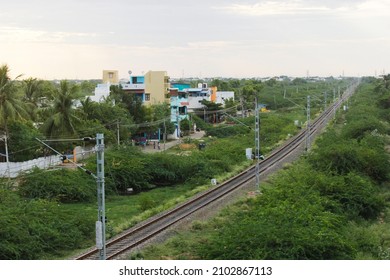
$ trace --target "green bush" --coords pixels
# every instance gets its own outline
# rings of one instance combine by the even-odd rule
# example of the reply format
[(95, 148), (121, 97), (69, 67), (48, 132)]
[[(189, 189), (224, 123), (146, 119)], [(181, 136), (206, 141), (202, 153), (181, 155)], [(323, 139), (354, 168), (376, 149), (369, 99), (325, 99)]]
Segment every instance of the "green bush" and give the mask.
[(366, 134), (373, 133), (382, 134), (386, 134), (386, 128), (384, 124), (380, 122), (378, 118), (374, 118), (369, 116), (367, 116), (363, 119), (361, 119), (349, 122), (347, 124), (343, 129), (343, 130), (342, 134), (344, 138), (360, 140), (366, 136)]
[(212, 136), (220, 138), (224, 138), (236, 135), (246, 134), (250, 132), (250, 130), (248, 127), (241, 125), (223, 125), (225, 126), (220, 125), (220, 126), (213, 127), (209, 127), (207, 130), (207, 136)]
[(297, 181), (294, 188), (286, 188), (282, 186), (275, 186), (271, 189), (264, 190), (263, 194), (260, 198), (253, 201), (248, 212), (236, 212), (227, 219), (223, 224), (217, 225), (216, 230), (212, 233), (207, 243), (199, 245), (199, 253), (202, 259), (273, 259), (277, 260), (286, 259), (349, 259), (354, 257), (354, 249), (344, 235), (343, 224), (345, 222), (342, 216), (326, 211), (324, 200), (317, 192), (305, 187), (303, 189)]
[(196, 152), (190, 156), (183, 156), (159, 153), (151, 155), (147, 168), (150, 178), (150, 182), (156, 185), (172, 185), (182, 183), (191, 180), (201, 178), (209, 178), (213, 172), (209, 167), (210, 165), (204, 157), (204, 156)]
[(336, 174), (343, 175), (353, 172), (357, 172), (368, 176), (372, 179), (378, 182), (383, 182), (389, 178), (390, 171), (390, 167), (388, 163), (389, 159), (389, 155), (385, 151), (380, 139), (367, 135), (359, 141), (351, 139), (346, 139), (338, 135), (332, 130), (318, 141), (319, 148), (313, 150), (309, 158), (309, 161), (317, 170), (328, 171)]
[(283, 185), (287, 188), (294, 188), (297, 183), (301, 185), (316, 191), (324, 198), (323, 205), (329, 211), (346, 217), (350, 220), (371, 219), (376, 219), (385, 206), (384, 200), (379, 195), (379, 188), (375, 185), (366, 177), (353, 172), (343, 175), (333, 175), (329, 172), (315, 171), (309, 164), (302, 162), (293, 166), (286, 170), (281, 172), (272, 182), (278, 185)]
[(105, 177), (107, 178), (109, 187), (114, 188), (119, 192), (126, 193), (129, 188), (132, 188), (135, 193), (141, 192), (150, 188), (150, 178), (149, 171), (147, 167), (148, 162), (145, 156), (138, 151), (133, 147), (118, 147), (105, 155)]
[(63, 210), (61, 206), (54, 202), (39, 199), (30, 200), (22, 199), (13, 191), (0, 189), (0, 212), (2, 213), (0, 217), (0, 259), (14, 260), (45, 259), (52, 259), (54, 256), (61, 257), (61, 251), (72, 249), (80, 246), (88, 240), (92, 240), (94, 235), (94, 222), (82, 213), (73, 213)]
[(60, 202), (88, 202), (96, 199), (96, 183), (95, 179), (79, 170), (70, 170), (66, 169), (54, 170), (43, 170), (36, 168), (35, 169), (21, 177), (20, 183), (18, 188), (20, 195), (29, 198), (34, 198), (56, 200)]

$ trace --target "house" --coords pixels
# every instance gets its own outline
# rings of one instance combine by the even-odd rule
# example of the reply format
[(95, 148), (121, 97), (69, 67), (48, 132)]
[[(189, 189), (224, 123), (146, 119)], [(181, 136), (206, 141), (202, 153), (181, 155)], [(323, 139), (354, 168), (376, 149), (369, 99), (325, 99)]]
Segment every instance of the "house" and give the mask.
[(142, 101), (144, 105), (151, 105), (165, 102), (169, 102), (169, 87), (170, 89), (169, 77), (166, 71), (149, 71), (143, 76), (135, 76), (131, 75), (131, 71), (129, 71), (129, 81), (126, 83), (122, 83), (120, 84), (122, 88), (126, 93), (133, 94), (137, 95)]
[(145, 100), (145, 85), (144, 76), (131, 76), (131, 72), (129, 72), (130, 74), (129, 79), (126, 83), (122, 83), (119, 85), (123, 88), (121, 89), (127, 93), (132, 94), (133, 94), (139, 98), (143, 103)]
[(94, 94), (93, 96), (89, 96), (90, 100), (96, 102), (103, 102), (109, 96), (110, 92), (110, 88), (111, 84), (108, 82), (103, 84), (98, 84), (95, 89)]
[(176, 129), (174, 133), (174, 138), (178, 138), (180, 134), (180, 128), (179, 124), (182, 120), (187, 119), (188, 119), (188, 104), (189, 106), (188, 97), (188, 92), (184, 90), (180, 90), (177, 88), (171, 88), (170, 91), (170, 99), (171, 117), (170, 119), (172, 123), (174, 123), (176, 127)]
[(169, 103), (169, 90), (170, 86), (169, 77), (166, 71), (149, 71), (144, 75), (140, 76), (134, 75), (129, 70), (129, 79), (123, 80), (124, 79), (119, 80), (118, 71), (116, 70), (103, 70), (103, 84), (98, 84), (95, 89), (94, 96), (90, 96), (91, 100), (97, 102), (101, 102), (110, 95), (110, 85), (120, 85), (124, 91), (124, 92), (135, 95), (142, 100), (144, 105), (151, 105), (165, 102)]
[(145, 87), (145, 105), (149, 105), (161, 103), (166, 102), (168, 103), (170, 98), (169, 93), (170, 84), (169, 79), (170, 79), (166, 71), (149, 71), (144, 75)]
[(202, 103), (200, 103), (204, 100), (211, 101), (211, 95), (212, 93), (211, 89), (207, 87), (207, 83), (199, 83), (197, 88), (189, 88), (185, 89), (188, 93), (188, 101), (189, 103), (188, 108), (189, 112), (192, 112), (197, 109), (200, 109), (204, 107)]
[(215, 95), (213, 96), (211, 101), (225, 105), (225, 101), (230, 99), (234, 100), (234, 92), (232, 91), (215, 91)]

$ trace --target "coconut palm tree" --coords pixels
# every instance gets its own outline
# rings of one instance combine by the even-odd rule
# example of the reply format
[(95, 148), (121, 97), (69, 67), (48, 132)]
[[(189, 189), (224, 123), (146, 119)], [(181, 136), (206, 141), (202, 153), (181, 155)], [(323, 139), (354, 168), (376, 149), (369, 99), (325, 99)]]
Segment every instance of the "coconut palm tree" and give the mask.
[[(9, 77), (9, 67), (6, 65), (2, 65), (0, 68), (0, 124), (7, 133), (7, 123), (11, 120), (24, 117), (26, 112), (24, 107), (24, 103), (18, 98), (17, 93), (17, 88), (14, 80)], [(16, 79), (20, 77), (19, 75)]]
[(49, 137), (61, 137), (74, 136), (76, 132), (75, 125), (79, 120), (75, 113), (75, 111), (72, 106), (73, 106), (73, 102), (77, 97), (78, 93), (78, 89), (77, 85), (71, 85), (68, 81), (64, 80), (60, 82), (60, 85), (54, 94), (54, 101), (53, 105), (49, 108), (50, 114), (49, 118), (45, 121), (42, 128), (45, 134)]
[[(4, 136), (6, 159), (8, 164), (8, 150), (7, 141), (9, 133), (8, 132), (8, 125), (9, 121), (21, 118), (26, 115), (26, 111), (22, 102), (17, 96), (17, 88), (14, 80), (11, 79), (9, 75), (9, 66), (5, 64), (0, 67), (0, 126), (4, 132)], [(16, 79), (20, 77), (19, 75)], [(9, 173), (9, 167), (8, 170)]]
[(38, 103), (39, 99), (42, 95), (42, 81), (35, 78), (29, 78), (25, 80), (23, 80), (23, 89), (24, 97), (23, 99), (25, 103), (26, 109), (32, 120), (36, 120), (37, 111), (38, 107)]

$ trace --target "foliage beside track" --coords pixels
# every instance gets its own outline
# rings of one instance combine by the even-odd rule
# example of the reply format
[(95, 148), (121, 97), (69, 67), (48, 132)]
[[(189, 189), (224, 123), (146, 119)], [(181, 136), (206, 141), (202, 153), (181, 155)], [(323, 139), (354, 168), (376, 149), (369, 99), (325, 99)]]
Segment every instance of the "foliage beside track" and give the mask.
[[(286, 168), (270, 178), (268, 182), (262, 185), (262, 195), (247, 199), (227, 208), (217, 217), (209, 222), (195, 222), (189, 232), (182, 233), (160, 246), (153, 246), (131, 257), (135, 258), (158, 259), (162, 258), (177, 259), (390, 259), (390, 213), (389, 154), (387, 153), (389, 125), (384, 122), (381, 103), (376, 100), (389, 100), (375, 90), (375, 81), (368, 81), (361, 86), (351, 101), (349, 112), (339, 114), (334, 126), (327, 131), (316, 143), (312, 151), (298, 162)], [(365, 118), (360, 112), (375, 112), (376, 118)]]

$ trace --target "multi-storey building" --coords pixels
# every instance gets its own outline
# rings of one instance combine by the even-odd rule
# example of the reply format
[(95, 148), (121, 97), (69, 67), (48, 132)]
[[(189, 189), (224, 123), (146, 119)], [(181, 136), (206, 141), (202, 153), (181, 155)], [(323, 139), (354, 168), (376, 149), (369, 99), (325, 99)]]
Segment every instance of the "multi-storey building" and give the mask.
[(103, 70), (103, 84), (109, 83), (112, 84), (118, 84), (119, 82), (119, 78), (118, 71), (116, 70)]
[(130, 94), (134, 94), (137, 97), (144, 102), (145, 100), (145, 87), (144, 76), (130, 76), (129, 81), (126, 83), (124, 83), (120, 84), (123, 90), (128, 93)]
[(169, 102), (169, 90), (170, 86), (169, 77), (166, 71), (149, 71), (144, 75), (145, 87), (145, 105), (158, 104), (158, 103)]
[(131, 76), (131, 73), (129, 78), (129, 82), (121, 84), (122, 89), (126, 92), (130, 94), (134, 94), (141, 98), (144, 105), (151, 105), (165, 102), (169, 102), (169, 87), (170, 89), (169, 77), (166, 71), (149, 71), (143, 76)]

